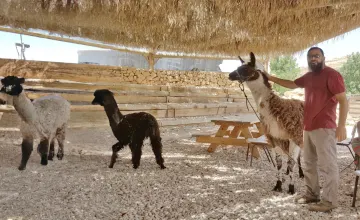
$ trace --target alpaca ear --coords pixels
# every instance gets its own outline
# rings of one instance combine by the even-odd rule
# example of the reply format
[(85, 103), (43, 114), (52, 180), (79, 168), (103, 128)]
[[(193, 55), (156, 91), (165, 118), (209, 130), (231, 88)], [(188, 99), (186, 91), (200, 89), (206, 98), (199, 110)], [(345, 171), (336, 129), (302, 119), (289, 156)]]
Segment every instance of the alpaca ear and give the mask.
[(25, 78), (19, 78), (19, 83), (21, 84), (25, 83)]
[(239, 55), (238, 57), (242, 64), (246, 63), (245, 62)]
[(253, 52), (251, 52), (250, 55), (250, 61), (249, 65), (253, 67), (255, 67), (255, 65), (256, 61), (255, 56)]
[(4, 84), (4, 78), (2, 78), (1, 81), (2, 84)]

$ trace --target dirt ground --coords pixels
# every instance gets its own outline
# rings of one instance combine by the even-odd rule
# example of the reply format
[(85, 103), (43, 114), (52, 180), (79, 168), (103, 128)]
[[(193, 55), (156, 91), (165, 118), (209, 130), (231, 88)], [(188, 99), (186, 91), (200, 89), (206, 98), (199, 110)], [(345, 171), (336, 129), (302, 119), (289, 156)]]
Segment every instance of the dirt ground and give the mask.
[[(156, 163), (148, 141), (146, 141), (140, 166), (137, 171), (132, 168), (129, 149), (127, 148), (119, 153), (119, 158), (113, 169), (108, 168), (112, 146), (116, 141), (109, 128), (69, 129), (64, 160), (60, 161), (56, 159), (47, 166), (41, 166), (39, 156), (34, 150), (26, 170), (21, 172), (17, 170), (21, 155), (20, 148), (20, 132), (0, 130), (0, 219), (31, 219), (35, 220), (88, 219), (231, 219), (359, 219), (359, 208), (351, 208), (352, 198), (345, 194), (351, 191), (354, 183), (353, 166), (340, 173), (340, 207), (329, 214), (308, 212), (306, 205), (297, 205), (293, 202), (295, 195), (287, 195), (287, 184), (284, 185), (284, 192), (273, 192), (272, 189), (276, 182), (275, 171), (266, 159), (254, 160), (252, 168), (245, 158), (246, 148), (234, 147), (222, 148), (211, 154), (206, 151), (208, 145), (196, 143), (191, 134), (195, 132), (213, 131), (217, 128), (209, 124), (201, 125), (162, 127), (163, 149), (166, 169), (161, 171)], [(347, 149), (339, 146), (338, 162), (340, 171), (351, 163), (351, 156)], [(304, 191), (303, 182), (296, 173), (296, 188), (298, 192)], [(356, 207), (360, 206), (360, 200)]]

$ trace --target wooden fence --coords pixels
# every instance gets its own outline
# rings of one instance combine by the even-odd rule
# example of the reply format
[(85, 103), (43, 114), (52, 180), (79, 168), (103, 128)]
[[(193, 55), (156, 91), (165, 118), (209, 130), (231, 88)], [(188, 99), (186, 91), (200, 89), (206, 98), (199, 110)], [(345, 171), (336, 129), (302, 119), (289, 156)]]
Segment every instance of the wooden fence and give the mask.
[[(24, 86), (27, 96), (31, 99), (35, 99), (48, 94), (57, 94), (62, 96), (71, 102), (71, 113), (70, 126), (74, 127), (101, 126), (108, 126), (108, 121), (105, 113), (103, 107), (90, 104), (94, 97), (93, 94), (96, 89), (109, 89), (115, 94), (115, 98), (118, 104), (120, 111), (124, 114), (143, 111), (153, 114), (156, 118), (180, 118), (227, 115), (236, 113), (247, 112), (245, 99), (240, 89), (235, 89), (200, 87), (191, 86), (186, 87), (148, 85), (124, 84), (76, 82), (53, 80), (48, 80), (35, 79), (31, 80), (27, 80)], [(13, 127), (18, 125), (19, 119), (16, 112), (12, 106), (3, 106), (0, 109), (4, 114), (0, 122), (0, 127)]]

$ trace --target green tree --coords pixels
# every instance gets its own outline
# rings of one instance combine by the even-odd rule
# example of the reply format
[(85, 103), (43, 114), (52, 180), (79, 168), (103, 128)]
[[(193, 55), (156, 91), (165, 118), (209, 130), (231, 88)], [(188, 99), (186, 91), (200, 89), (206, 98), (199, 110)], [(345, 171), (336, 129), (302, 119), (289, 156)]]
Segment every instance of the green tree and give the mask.
[[(297, 78), (300, 72), (300, 68), (299, 68), (295, 58), (291, 56), (281, 56), (271, 60), (270, 65), (271, 73), (276, 75), (278, 77), (284, 79), (295, 80), (293, 79)], [(274, 84), (273, 89), (281, 94), (284, 94), (284, 92), (290, 90), (276, 84)]]
[(348, 94), (360, 94), (360, 53), (356, 52), (349, 55), (347, 60), (341, 67), (339, 71), (343, 76), (345, 81), (346, 89)]

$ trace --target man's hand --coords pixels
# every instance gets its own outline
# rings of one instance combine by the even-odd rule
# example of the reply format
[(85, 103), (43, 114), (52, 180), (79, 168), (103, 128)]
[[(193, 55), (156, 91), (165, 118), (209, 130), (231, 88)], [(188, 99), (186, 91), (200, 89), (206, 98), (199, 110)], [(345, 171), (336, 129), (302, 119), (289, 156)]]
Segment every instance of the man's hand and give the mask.
[(298, 88), (298, 87), (293, 81), (289, 80), (281, 79), (271, 75), (265, 71), (262, 72), (264, 73), (266, 77), (267, 75), (268, 80), (277, 84), (286, 88), (293, 89)]
[(346, 127), (344, 126), (340, 126), (336, 128), (336, 137), (338, 142), (340, 142), (346, 139), (347, 134), (346, 133)]

